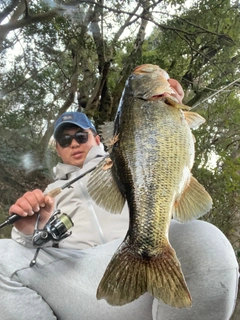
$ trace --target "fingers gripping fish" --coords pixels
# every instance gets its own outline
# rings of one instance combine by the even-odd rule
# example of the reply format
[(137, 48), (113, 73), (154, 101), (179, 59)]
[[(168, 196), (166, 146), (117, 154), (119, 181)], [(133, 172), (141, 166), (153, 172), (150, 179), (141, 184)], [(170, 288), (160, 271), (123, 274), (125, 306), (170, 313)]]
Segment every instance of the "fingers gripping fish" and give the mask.
[(113, 139), (109, 159), (93, 173), (89, 181), (89, 193), (97, 204), (114, 213), (120, 213), (126, 200), (128, 204), (130, 217), (129, 229), (123, 242), (114, 255), (108, 266), (98, 287), (97, 294), (98, 299), (104, 298), (110, 305), (123, 305), (136, 299), (144, 293), (148, 292), (165, 303), (178, 308), (191, 307), (191, 297), (175, 252), (169, 243), (168, 236), (170, 221), (172, 217), (181, 222), (198, 218), (210, 210), (212, 203), (211, 198), (205, 189), (191, 174), (194, 158), (194, 138), (190, 129), (201, 124), (206, 120), (196, 113), (189, 111), (190, 108), (180, 103), (171, 96), (173, 91), (168, 82), (168, 74), (156, 65), (147, 64), (135, 68), (127, 81), (119, 106), (112, 132), (108, 123), (105, 128), (106, 136), (117, 137)]

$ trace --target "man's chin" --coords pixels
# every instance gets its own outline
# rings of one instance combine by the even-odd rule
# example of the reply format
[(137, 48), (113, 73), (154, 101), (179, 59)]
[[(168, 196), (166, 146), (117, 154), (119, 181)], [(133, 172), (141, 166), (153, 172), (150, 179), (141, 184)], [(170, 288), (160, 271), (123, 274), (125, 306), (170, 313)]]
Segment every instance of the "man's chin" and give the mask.
[(67, 164), (78, 167), (82, 168), (81, 167), (83, 166), (84, 160), (85, 159), (71, 159)]

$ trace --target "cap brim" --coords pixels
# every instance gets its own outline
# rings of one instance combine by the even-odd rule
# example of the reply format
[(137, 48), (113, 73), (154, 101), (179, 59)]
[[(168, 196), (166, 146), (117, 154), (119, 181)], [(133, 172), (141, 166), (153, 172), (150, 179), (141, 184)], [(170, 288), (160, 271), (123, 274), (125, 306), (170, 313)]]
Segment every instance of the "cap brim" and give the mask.
[(60, 123), (55, 127), (54, 133), (54, 137), (55, 139), (57, 135), (61, 129), (67, 125), (71, 124), (76, 125), (76, 126), (85, 130), (87, 129), (91, 129), (95, 130), (94, 129), (88, 126), (86, 127), (81, 126), (77, 123), (73, 121), (68, 121)]

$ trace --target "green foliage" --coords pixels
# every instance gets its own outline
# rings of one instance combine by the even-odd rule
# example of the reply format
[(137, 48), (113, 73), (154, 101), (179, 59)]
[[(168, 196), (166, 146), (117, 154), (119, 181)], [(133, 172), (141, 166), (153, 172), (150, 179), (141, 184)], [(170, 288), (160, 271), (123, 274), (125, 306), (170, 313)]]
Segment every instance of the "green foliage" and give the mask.
[[(3, 48), (0, 61), (0, 136), (0, 166), (21, 170), (26, 173), (26, 179), (30, 172), (38, 171), (47, 176), (51, 176), (51, 168), (57, 161), (50, 139), (53, 129), (53, 123), (59, 113), (68, 110), (81, 110), (91, 115), (97, 125), (110, 118), (119, 101), (124, 84), (133, 66), (145, 63), (157, 64), (168, 72), (171, 77), (180, 81), (185, 91), (184, 103), (194, 107), (193, 111), (200, 113), (206, 119), (206, 123), (193, 132), (196, 138), (196, 157), (193, 173), (212, 195), (215, 207), (203, 218), (212, 222), (225, 232), (237, 246), (236, 231), (240, 221), (239, 212), (240, 111), (239, 104), (239, 67), (240, 57), (239, 48), (240, 38), (239, 31), (240, 27), (239, 8), (232, 1), (226, 0), (218, 1), (208, 0), (194, 1), (189, 8), (183, 5), (186, 1), (117, 1), (105, 1), (106, 8), (86, 2), (75, 7), (64, 0), (63, 8), (53, 1), (50, 7), (46, 1), (29, 1), (29, 11), (32, 18), (39, 14), (49, 14), (55, 10), (59, 14), (38, 22), (27, 24), (7, 34), (3, 40)], [(154, 27), (151, 33), (146, 35), (146, 21), (141, 17), (150, 9), (148, 19), (152, 20)], [(6, 189), (4, 180), (2, 190), (12, 190), (13, 186), (9, 183)], [(24, 11), (17, 19), (27, 21)], [(5, 1), (1, 5), (1, 10), (9, 3)], [(16, 172), (7, 171), (14, 178)], [(10, 198), (2, 205), (9, 204)]]
[(239, 120), (240, 122), (239, 106), (240, 102), (238, 96), (234, 95), (235, 92), (227, 93), (221, 95), (213, 102), (205, 105), (205, 110), (202, 110), (202, 114), (207, 120), (207, 124), (199, 128), (194, 134), (196, 138), (196, 159), (193, 172), (203, 184), (212, 196), (214, 202), (213, 209), (204, 218), (216, 225), (237, 245), (239, 240), (239, 232), (240, 212), (239, 208), (240, 174), (240, 164), (239, 139), (240, 133)]

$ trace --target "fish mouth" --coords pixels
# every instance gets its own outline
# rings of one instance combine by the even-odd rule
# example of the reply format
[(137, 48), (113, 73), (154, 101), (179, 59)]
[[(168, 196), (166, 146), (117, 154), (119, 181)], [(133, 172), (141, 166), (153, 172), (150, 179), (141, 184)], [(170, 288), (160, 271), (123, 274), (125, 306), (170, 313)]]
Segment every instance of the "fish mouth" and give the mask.
[(166, 93), (162, 93), (164, 94), (160, 94), (154, 95), (148, 98), (148, 100), (159, 100), (165, 97), (166, 97)]
[(168, 97), (173, 100), (177, 102), (177, 103), (179, 102), (177, 98), (167, 92), (164, 92), (166, 93), (154, 95), (147, 100), (149, 100), (153, 101), (158, 100), (166, 100), (167, 96)]

